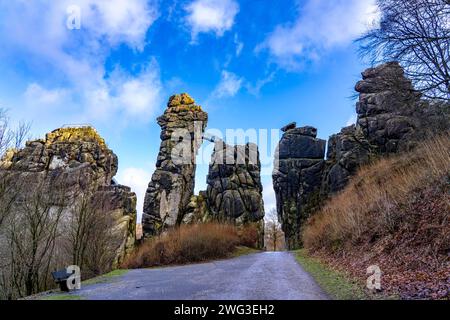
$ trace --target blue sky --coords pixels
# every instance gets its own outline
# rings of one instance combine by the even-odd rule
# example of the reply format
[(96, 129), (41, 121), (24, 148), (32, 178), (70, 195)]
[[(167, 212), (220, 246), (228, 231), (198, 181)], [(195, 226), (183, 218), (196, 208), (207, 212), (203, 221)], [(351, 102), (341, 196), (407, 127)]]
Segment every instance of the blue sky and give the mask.
[[(118, 182), (131, 186), (138, 195), (140, 213), (145, 189), (153, 172), (160, 141), (160, 130), (155, 120), (164, 110), (168, 98), (172, 93), (188, 92), (209, 114), (208, 127), (224, 131), (228, 129), (278, 129), (289, 122), (296, 121), (300, 125), (312, 125), (318, 128), (320, 138), (326, 138), (354, 120), (353, 86), (360, 77), (360, 72), (368, 66), (358, 59), (353, 41), (377, 19), (375, 0), (302, 0), (294, 1), (238, 0), (60, 0), (0, 1), (0, 106), (9, 109), (12, 120), (32, 121), (32, 135), (34, 139), (64, 124), (90, 124), (96, 127), (119, 158)], [(263, 174), (263, 180), (266, 211), (275, 206), (270, 174)], [(204, 189), (208, 165), (200, 164), (197, 171), (196, 190)], [(79, 20), (80, 28), (73, 28)], [(268, 164), (265, 172), (271, 172)]]

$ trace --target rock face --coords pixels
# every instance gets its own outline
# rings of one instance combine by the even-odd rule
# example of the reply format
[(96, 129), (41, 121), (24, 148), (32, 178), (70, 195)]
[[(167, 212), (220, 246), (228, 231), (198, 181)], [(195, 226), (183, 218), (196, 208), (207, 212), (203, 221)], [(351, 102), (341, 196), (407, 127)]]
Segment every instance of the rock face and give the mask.
[(202, 141), (202, 136), (206, 126), (208, 117), (189, 95), (185, 94), (173, 95), (169, 100), (165, 113), (158, 119), (158, 123), (161, 127), (161, 143), (156, 165), (156, 169), (145, 195), (142, 223), (144, 236), (149, 237), (158, 234), (167, 228), (181, 223), (188, 210), (188, 206), (194, 193), (195, 158)]
[(353, 125), (342, 129), (340, 133), (331, 136), (328, 142), (327, 159), (326, 165), (323, 176), (321, 191), (321, 195), (325, 198), (329, 195), (334, 193), (344, 188), (350, 176), (354, 174), (360, 165), (367, 162), (376, 155), (374, 148), (368, 141), (360, 127)]
[(287, 126), (276, 151), (273, 176), (273, 184), (276, 196), (278, 217), (285, 235), (286, 245), (288, 249), (295, 249), (299, 247), (301, 243), (300, 234), (301, 225), (309, 216), (314, 208), (316, 207), (320, 192), (322, 172), (325, 164), (324, 158), (326, 140), (316, 139), (317, 131), (314, 127), (307, 127), (297, 128), (292, 124)]
[(405, 77), (403, 70), (398, 63), (392, 62), (365, 70), (362, 74), (363, 79), (356, 84), (355, 89), (359, 94), (359, 100), (356, 105), (357, 119), (357, 124), (344, 128), (341, 132), (330, 137), (328, 144), (327, 161), (327, 168), (324, 174), (322, 190), (322, 194), (326, 197), (344, 188), (348, 180), (362, 164), (366, 164), (370, 159), (388, 154), (412, 150), (419, 142), (427, 137), (446, 131), (450, 128), (449, 105), (443, 102), (432, 102), (421, 99), (421, 94), (414, 90), (410, 80)]
[[(92, 127), (74, 127), (58, 129), (46, 135), (45, 140), (38, 140), (27, 142), (26, 147), (20, 150), (8, 151), (0, 162), (0, 172), (9, 172), (17, 175), (17, 181), (22, 181), (31, 185), (43, 185), (54, 186), (51, 181), (60, 176), (58, 187), (66, 190), (65, 198), (69, 198), (80, 192), (89, 192), (92, 203), (104, 203), (102, 214), (106, 215), (112, 222), (112, 232), (116, 236), (117, 242), (112, 249), (115, 250), (114, 266), (118, 265), (123, 259), (125, 255), (133, 249), (135, 241), (136, 195), (127, 187), (116, 184), (113, 180), (118, 168), (118, 160), (116, 155), (106, 146), (105, 142)], [(49, 188), (48, 193), (58, 192)], [(75, 207), (78, 203), (71, 203), (71, 207)]]
[(261, 168), (258, 148), (256, 144), (237, 145), (233, 146), (225, 144), (221, 139), (215, 142), (214, 151), (212, 155), (207, 181), (206, 201), (209, 213), (212, 218), (221, 221), (232, 221), (238, 226), (245, 226), (252, 225), (257, 229), (258, 235), (258, 239), (255, 245), (261, 249), (264, 245), (264, 206), (262, 194), (262, 187), (260, 173)]
[(305, 219), (315, 212), (326, 199), (346, 186), (349, 179), (359, 167), (378, 157), (389, 154), (411, 150), (420, 141), (430, 136), (450, 130), (450, 104), (443, 102), (433, 102), (422, 99), (421, 94), (414, 90), (410, 80), (405, 77), (403, 70), (397, 62), (390, 62), (362, 72), (362, 80), (357, 83), (355, 89), (359, 94), (359, 100), (356, 105), (357, 123), (342, 129), (340, 133), (331, 136), (328, 142), (327, 159), (323, 161), (325, 141), (315, 139), (317, 131), (312, 127), (297, 128), (291, 123), (283, 128), (284, 134), (278, 146), (279, 159), (275, 159), (275, 167), (273, 179), (277, 202), (277, 211), (285, 233), (287, 246), (292, 249), (302, 246), (299, 237), (301, 226)]
[(377, 152), (382, 154), (408, 151), (415, 147), (418, 141), (422, 140), (427, 134), (434, 134), (442, 130), (448, 130), (448, 107), (443, 103), (432, 103), (421, 99), (421, 94), (415, 91), (410, 80), (405, 77), (403, 70), (398, 63), (392, 62), (374, 68), (368, 69), (362, 73), (363, 80), (357, 83), (355, 89), (359, 93), (359, 101), (356, 106), (358, 117), (357, 123), (370, 144), (375, 146)]

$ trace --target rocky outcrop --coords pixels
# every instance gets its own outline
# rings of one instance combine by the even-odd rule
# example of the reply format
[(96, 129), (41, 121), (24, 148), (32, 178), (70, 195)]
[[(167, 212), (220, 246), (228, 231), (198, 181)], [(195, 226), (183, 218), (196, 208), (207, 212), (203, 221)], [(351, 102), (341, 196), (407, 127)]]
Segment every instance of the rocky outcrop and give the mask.
[(211, 217), (216, 220), (223, 221), (230, 221), (234, 223), (239, 227), (252, 225), (256, 228), (258, 235), (258, 239), (254, 246), (262, 248), (264, 245), (264, 207), (260, 174), (261, 167), (259, 157), (258, 145), (249, 143), (245, 145), (239, 145), (231, 146), (226, 144), (221, 140), (216, 140), (215, 147), (212, 156), (207, 179), (206, 201), (208, 210)]
[[(67, 205), (66, 211), (70, 214), (77, 206), (81, 195), (90, 197), (90, 203), (98, 204), (103, 203), (101, 215), (106, 216), (112, 229), (108, 233), (114, 234), (117, 242), (109, 248), (115, 252), (113, 266), (117, 266), (123, 259), (125, 255), (133, 249), (135, 241), (136, 195), (127, 187), (116, 184), (113, 180), (118, 168), (118, 160), (116, 155), (106, 146), (105, 142), (92, 127), (87, 126), (60, 128), (46, 135), (45, 140), (38, 140), (27, 142), (25, 148), (18, 150), (11, 150), (5, 154), (0, 163), (0, 173), (14, 173), (16, 186), (26, 185), (27, 190), (32, 190), (38, 186), (46, 188), (42, 193), (55, 194), (64, 190), (62, 197), (64, 204), (53, 202), (54, 206)], [(28, 194), (21, 194), (17, 202), (27, 198)]]
[(398, 63), (392, 62), (365, 70), (362, 74), (363, 79), (356, 84), (355, 89), (359, 94), (359, 99), (356, 105), (357, 123), (342, 129), (340, 133), (331, 136), (328, 142), (327, 159), (323, 161), (325, 141), (315, 139), (316, 130), (310, 127), (296, 128), (295, 123), (291, 123), (283, 128), (284, 134), (277, 149), (279, 153), (275, 160), (273, 179), (277, 202), (277, 211), (285, 233), (287, 246), (291, 249), (299, 247), (301, 243), (298, 237), (304, 220), (316, 211), (326, 199), (346, 186), (351, 176), (355, 174), (359, 167), (378, 157), (394, 153), (412, 150), (423, 139), (450, 130), (450, 105), (445, 102), (439, 102), (422, 99), (421, 94), (414, 90), (410, 80), (405, 77), (403, 70)]
[(181, 223), (188, 212), (188, 207), (194, 192), (195, 158), (202, 141), (202, 136), (206, 126), (208, 117), (189, 95), (185, 94), (173, 95), (169, 100), (166, 111), (157, 121), (161, 128), (161, 143), (156, 165), (156, 170), (153, 175), (145, 195), (144, 207), (142, 221), (144, 237), (155, 236), (167, 228)]
[(356, 105), (357, 119), (357, 124), (344, 128), (341, 132), (330, 137), (328, 144), (327, 161), (327, 168), (324, 174), (322, 190), (322, 194), (326, 197), (344, 188), (348, 180), (360, 166), (377, 157), (393, 153), (409, 151), (415, 147), (418, 142), (430, 136), (449, 130), (450, 126), (449, 109), (449, 104), (442, 102), (435, 102), (422, 99), (421, 94), (414, 90), (411, 81), (404, 76), (404, 71), (398, 63), (392, 62), (365, 70), (362, 74), (363, 79), (356, 84), (355, 89), (359, 94), (359, 99)]
[(297, 249), (301, 244), (301, 225), (310, 215), (318, 204), (321, 182), (322, 173), (325, 163), (324, 158), (326, 140), (316, 139), (317, 131), (314, 127), (305, 127), (297, 128), (295, 124), (290, 124), (282, 129), (284, 133), (276, 150), (273, 177), (273, 184), (276, 197), (278, 217), (285, 235), (285, 241), (288, 249)]
[(321, 196), (325, 198), (329, 195), (334, 193), (344, 188), (347, 183), (350, 176), (356, 173), (356, 171), (361, 164), (366, 163), (377, 154), (376, 153), (373, 146), (371, 146), (360, 127), (353, 125), (342, 129), (340, 133), (331, 136), (328, 141), (327, 159), (321, 188)]
[(355, 107), (358, 117), (357, 124), (370, 144), (374, 146), (376, 151), (381, 154), (408, 151), (415, 147), (418, 141), (423, 140), (426, 136), (435, 134), (442, 130), (449, 130), (449, 105), (443, 102), (433, 102), (421, 99), (421, 93), (414, 90), (410, 80), (404, 76), (404, 71), (398, 63), (394, 62), (384, 64), (378, 67), (368, 69), (362, 73), (363, 79), (356, 84), (355, 89), (359, 94), (359, 100)]

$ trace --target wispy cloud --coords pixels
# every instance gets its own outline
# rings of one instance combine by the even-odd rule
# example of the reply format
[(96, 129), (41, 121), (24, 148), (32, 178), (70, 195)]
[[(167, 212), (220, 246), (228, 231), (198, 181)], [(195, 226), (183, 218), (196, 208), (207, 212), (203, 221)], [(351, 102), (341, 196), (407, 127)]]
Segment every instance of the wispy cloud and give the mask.
[(259, 96), (262, 88), (274, 80), (276, 72), (274, 71), (270, 73), (270, 74), (263, 78), (256, 81), (256, 83), (246, 83), (246, 88), (249, 93), (255, 96)]
[(235, 17), (239, 11), (239, 4), (234, 0), (194, 0), (185, 7), (187, 14), (186, 21), (191, 30), (191, 38), (194, 43), (197, 39), (198, 34), (203, 33), (214, 33), (217, 37), (221, 37), (226, 31), (231, 30), (235, 21)]
[(278, 25), (270, 35), (266, 38), (264, 42), (257, 46), (256, 51), (267, 50), (274, 61), (284, 68), (291, 69), (296, 69), (302, 66), (305, 61), (312, 61), (320, 59), (323, 54), (334, 48), (348, 44), (372, 25), (378, 21), (379, 14), (376, 4), (376, 0), (307, 0), (299, 9), (298, 17), (294, 23)]
[(233, 97), (238, 93), (242, 86), (244, 79), (229, 71), (223, 70), (221, 74), (221, 80), (212, 93), (212, 97), (219, 98)]
[(45, 105), (49, 106), (58, 105), (62, 103), (69, 93), (66, 89), (47, 89), (42, 87), (36, 83), (31, 83), (26, 89), (24, 93), (24, 97), (27, 102), (31, 104), (31, 103), (41, 105)]
[(237, 57), (240, 56), (241, 53), (244, 47), (244, 43), (243, 42), (239, 40), (239, 38), (237, 34), (235, 34), (234, 39), (234, 43), (236, 47), (236, 49), (235, 53)]

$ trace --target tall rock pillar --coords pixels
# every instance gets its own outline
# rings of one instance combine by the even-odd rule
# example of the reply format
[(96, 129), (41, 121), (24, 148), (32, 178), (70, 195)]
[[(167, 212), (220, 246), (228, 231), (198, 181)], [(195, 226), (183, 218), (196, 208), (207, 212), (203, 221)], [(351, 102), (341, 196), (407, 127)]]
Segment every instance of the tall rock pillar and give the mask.
[(228, 145), (221, 140), (216, 141), (207, 179), (207, 189), (206, 194), (208, 207), (211, 215), (215, 218), (221, 221), (230, 221), (239, 227), (247, 227), (251, 226), (256, 229), (257, 236), (256, 242), (250, 245), (261, 248), (264, 246), (264, 206), (262, 192), (263, 190), (260, 175), (261, 167), (258, 148), (256, 144), (250, 143), (243, 145), (236, 145), (232, 146)]
[(306, 127), (296, 128), (296, 124), (294, 123), (283, 128), (284, 133), (278, 145), (275, 157), (273, 177), (273, 184), (276, 197), (278, 218), (285, 234), (286, 241), (286, 245), (289, 250), (298, 249), (301, 245), (301, 229), (302, 223), (306, 220), (319, 204), (320, 198), (320, 194), (321, 178), (325, 162), (324, 160), (326, 140), (316, 139), (317, 129), (310, 127)]
[(161, 127), (161, 143), (156, 165), (156, 169), (148, 186), (145, 196), (143, 215), (142, 219), (143, 233), (145, 237), (156, 235), (167, 228), (172, 227), (182, 222), (183, 218), (187, 211), (187, 207), (194, 192), (195, 177), (195, 160), (197, 152), (202, 142), (202, 136), (207, 124), (208, 116), (195, 102), (188, 94), (173, 95), (169, 100), (167, 108), (163, 115), (156, 120)]

